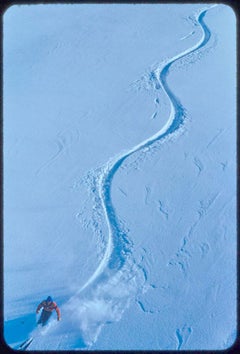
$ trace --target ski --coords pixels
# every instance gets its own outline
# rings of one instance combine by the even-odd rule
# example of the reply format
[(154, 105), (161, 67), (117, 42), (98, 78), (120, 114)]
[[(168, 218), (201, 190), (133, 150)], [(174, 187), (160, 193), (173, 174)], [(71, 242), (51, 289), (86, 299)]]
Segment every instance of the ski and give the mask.
[(32, 342), (33, 340), (32, 336), (31, 338), (29, 338), (22, 343), (19, 347), (18, 350), (26, 350)]

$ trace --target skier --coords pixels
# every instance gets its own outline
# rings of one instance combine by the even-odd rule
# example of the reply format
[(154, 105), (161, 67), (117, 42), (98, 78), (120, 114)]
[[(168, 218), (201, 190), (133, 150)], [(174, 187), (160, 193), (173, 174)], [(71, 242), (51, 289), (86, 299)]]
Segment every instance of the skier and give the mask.
[(42, 324), (42, 326), (45, 326), (47, 323), (49, 319), (52, 314), (53, 310), (55, 310), (57, 314), (57, 319), (59, 322), (61, 318), (60, 311), (57, 305), (49, 295), (47, 298), (47, 299), (42, 301), (38, 306), (36, 311), (37, 315), (43, 307), (40, 318), (37, 323), (38, 324)]

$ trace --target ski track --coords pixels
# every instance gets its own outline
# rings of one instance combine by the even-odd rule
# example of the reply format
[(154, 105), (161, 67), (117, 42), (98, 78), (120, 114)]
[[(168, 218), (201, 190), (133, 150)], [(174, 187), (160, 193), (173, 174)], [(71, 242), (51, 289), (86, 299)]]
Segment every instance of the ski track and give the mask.
[[(111, 196), (112, 183), (115, 175), (126, 159), (132, 155), (150, 148), (157, 142), (163, 142), (181, 131), (186, 119), (185, 110), (181, 103), (171, 90), (167, 82), (168, 71), (175, 62), (199, 50), (205, 46), (211, 37), (211, 33), (204, 21), (204, 17), (209, 10), (218, 5), (213, 5), (203, 9), (195, 14), (195, 18), (202, 31), (202, 37), (196, 44), (177, 55), (160, 63), (150, 74), (154, 90), (162, 90), (169, 100), (170, 108), (170, 114), (167, 122), (158, 132), (130, 149), (109, 160), (103, 167), (96, 169), (93, 173), (94, 187), (91, 188), (98, 206), (102, 208), (108, 230), (108, 236), (105, 250), (102, 260), (94, 273), (78, 292), (63, 305), (62, 312), (66, 314), (65, 320), (52, 330), (50, 328), (48, 335), (53, 335), (50, 348), (43, 347), (44, 343), (41, 339), (38, 345), (28, 347), (35, 349), (54, 349), (53, 344), (59, 349), (66, 349), (71, 333), (68, 337), (68, 342), (63, 342), (66, 335), (66, 328), (72, 328), (75, 333), (71, 338), (76, 341), (81, 336), (88, 349), (95, 343), (104, 324), (120, 320), (123, 313), (137, 294), (146, 291), (147, 273), (143, 265), (133, 258), (133, 243), (128, 239), (127, 232), (118, 218)], [(178, 350), (183, 345), (182, 330), (177, 329), (176, 334), (178, 341)], [(187, 338), (191, 333), (191, 329), (187, 328)], [(53, 339), (57, 337), (57, 342)]]
[[(125, 252), (123, 257), (120, 254), (118, 260), (115, 253), (120, 247), (123, 252), (128, 250), (128, 241), (126, 237), (122, 232), (111, 198), (111, 186), (114, 176), (125, 160), (136, 152), (149, 147), (158, 141), (166, 137), (170, 137), (173, 133), (183, 126), (186, 115), (183, 107), (178, 99), (173, 93), (169, 87), (166, 79), (170, 68), (174, 62), (204, 47), (209, 40), (211, 35), (210, 31), (204, 22), (203, 19), (208, 10), (202, 10), (197, 19), (203, 30), (203, 36), (199, 43), (172, 58), (168, 61), (161, 64), (150, 75), (153, 81), (156, 90), (161, 88), (165, 93), (168, 96), (171, 108), (170, 116), (166, 124), (155, 134), (134, 147), (128, 151), (112, 159), (103, 167), (102, 172), (99, 177), (98, 189), (109, 231), (109, 237), (106, 251), (102, 261), (94, 274), (81, 289), (81, 291), (91, 284), (102, 272), (104, 268), (111, 265), (113, 261), (117, 261), (119, 270), (124, 263), (125, 259)], [(214, 7), (216, 6), (212, 6), (208, 9)]]

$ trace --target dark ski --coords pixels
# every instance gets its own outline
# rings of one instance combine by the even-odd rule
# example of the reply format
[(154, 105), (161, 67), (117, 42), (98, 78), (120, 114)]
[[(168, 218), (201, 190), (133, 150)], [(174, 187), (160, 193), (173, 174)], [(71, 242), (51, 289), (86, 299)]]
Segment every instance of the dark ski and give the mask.
[(23, 342), (19, 347), (18, 350), (26, 350), (32, 342), (33, 340), (33, 338), (29, 338)]

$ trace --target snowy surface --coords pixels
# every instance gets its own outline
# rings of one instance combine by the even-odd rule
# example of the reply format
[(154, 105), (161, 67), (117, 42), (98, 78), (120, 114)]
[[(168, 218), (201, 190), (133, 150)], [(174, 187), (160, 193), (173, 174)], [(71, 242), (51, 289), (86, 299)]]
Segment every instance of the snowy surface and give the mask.
[[(160, 5), (47, 5), (13, 6), (4, 14), (4, 303), (5, 341), (14, 348), (31, 335), (34, 339), (29, 349), (188, 349), (225, 349), (234, 342), (236, 334), (236, 57), (236, 21), (234, 11), (226, 5), (215, 6), (202, 4)], [(49, 295), (53, 296), (61, 309), (62, 321), (58, 323), (55, 314), (46, 329), (35, 328), (35, 306)]]

